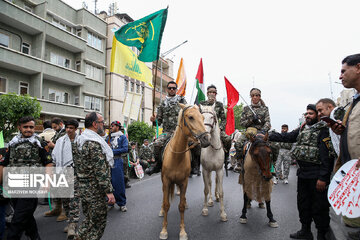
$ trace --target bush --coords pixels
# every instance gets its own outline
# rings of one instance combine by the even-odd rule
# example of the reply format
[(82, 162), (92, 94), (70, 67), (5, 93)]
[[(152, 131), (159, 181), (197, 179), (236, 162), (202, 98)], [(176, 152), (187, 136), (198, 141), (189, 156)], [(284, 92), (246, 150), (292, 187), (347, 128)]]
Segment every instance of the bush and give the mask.
[(9, 94), (0, 95), (0, 131), (3, 131), (4, 138), (5, 142), (11, 141), (12, 134), (17, 131), (17, 122), (21, 117), (26, 116), (32, 116), (36, 119), (40, 117), (41, 107), (40, 103), (36, 99), (28, 95), (18, 95), (14, 93), (7, 93)]
[(128, 127), (128, 133), (129, 139), (130, 141), (134, 141), (138, 143), (140, 145), (143, 143), (144, 139), (149, 139), (150, 142), (155, 135), (155, 129), (150, 126), (144, 122), (138, 121), (131, 123)]

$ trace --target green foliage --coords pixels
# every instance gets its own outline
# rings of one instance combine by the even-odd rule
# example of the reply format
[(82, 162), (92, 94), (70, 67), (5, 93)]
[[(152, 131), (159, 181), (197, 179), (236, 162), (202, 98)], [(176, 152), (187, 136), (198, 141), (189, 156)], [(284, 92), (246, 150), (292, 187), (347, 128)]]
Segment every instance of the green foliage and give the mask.
[(130, 141), (134, 141), (138, 143), (141, 146), (144, 140), (145, 139), (149, 139), (150, 142), (155, 135), (155, 129), (150, 126), (144, 122), (138, 121), (131, 123), (128, 127), (128, 133), (129, 139)]
[(235, 124), (235, 129), (241, 130), (245, 129), (241, 126), (240, 125), (240, 120), (243, 109), (243, 103), (239, 104), (241, 105), (237, 105), (233, 108), (234, 112)]
[(31, 97), (28, 95), (18, 95), (14, 93), (7, 93), (9, 94), (0, 95), (0, 131), (3, 131), (4, 137), (6, 142), (10, 140), (13, 133), (17, 131), (17, 122), (21, 117), (26, 116), (32, 116), (36, 119), (40, 117), (41, 107), (40, 103), (36, 99)]

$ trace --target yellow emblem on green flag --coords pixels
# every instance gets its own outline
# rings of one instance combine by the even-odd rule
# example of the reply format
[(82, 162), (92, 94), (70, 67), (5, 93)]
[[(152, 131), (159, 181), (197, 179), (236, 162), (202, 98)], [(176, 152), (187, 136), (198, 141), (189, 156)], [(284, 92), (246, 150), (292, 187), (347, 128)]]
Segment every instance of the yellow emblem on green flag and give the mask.
[(152, 78), (152, 74), (151, 70), (147, 67), (145, 63), (139, 61), (135, 53), (128, 47), (116, 40), (114, 35), (113, 39), (111, 55), (111, 61), (110, 72), (116, 73), (130, 77), (146, 83), (151, 87), (153, 87), (152, 82), (151, 84)]
[(125, 45), (129, 46), (133, 46), (137, 48), (140, 52), (138, 59), (144, 62), (151, 62), (159, 59), (160, 47), (163, 31), (164, 30), (167, 18), (168, 9), (166, 8), (158, 11), (143, 18), (133, 22), (127, 24), (123, 26), (115, 32), (116, 39)]

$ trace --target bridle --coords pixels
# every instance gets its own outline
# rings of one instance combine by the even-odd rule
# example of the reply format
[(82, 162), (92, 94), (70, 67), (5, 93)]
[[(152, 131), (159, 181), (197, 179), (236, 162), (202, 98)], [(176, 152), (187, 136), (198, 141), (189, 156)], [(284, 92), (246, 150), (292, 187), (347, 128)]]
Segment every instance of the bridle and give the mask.
[[(210, 111), (202, 111), (201, 109), (201, 112), (202, 114), (207, 113), (212, 115), (212, 119), (214, 119), (213, 123), (212, 124), (208, 123), (204, 123), (205, 126), (209, 126), (211, 129), (209, 133), (211, 135), (214, 130), (214, 128), (217, 124), (218, 122), (217, 117), (215, 113)], [(223, 148), (222, 142), (220, 142), (220, 146), (218, 147), (214, 147), (211, 143), (210, 146), (215, 150), (221, 150), (219, 149)]]
[[(195, 134), (191, 129), (186, 121), (185, 116), (185, 111), (192, 107), (193, 106), (187, 106), (183, 109), (182, 113), (182, 117), (184, 122), (184, 126), (187, 127), (191, 134), (196, 140), (196, 142), (186, 149), (184, 151), (178, 152), (173, 151), (172, 147), (171, 146), (170, 141), (168, 144), (170, 148), (171, 152), (179, 154), (184, 153), (190, 150), (196, 146), (200, 144), (199, 141), (200, 138), (205, 135), (209, 133), (206, 131), (200, 134)], [(183, 129), (180, 124), (179, 126), (182, 131), (183, 131)]]

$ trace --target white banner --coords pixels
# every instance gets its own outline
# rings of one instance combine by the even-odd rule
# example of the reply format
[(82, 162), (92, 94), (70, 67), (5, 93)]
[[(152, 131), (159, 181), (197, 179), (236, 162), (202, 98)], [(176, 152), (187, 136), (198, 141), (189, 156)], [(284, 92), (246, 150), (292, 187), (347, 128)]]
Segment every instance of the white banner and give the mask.
[(136, 121), (138, 120), (138, 118), (141, 106), (142, 96), (142, 95), (137, 93), (131, 92), (126, 92), (125, 99), (124, 98), (123, 112), (122, 110), (123, 115), (127, 117)]

